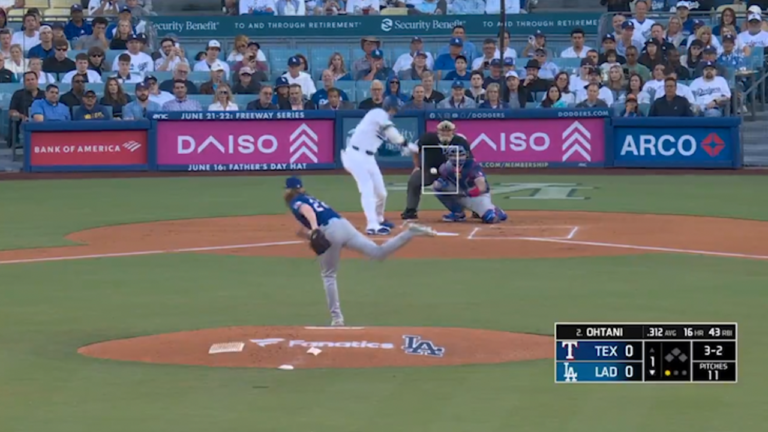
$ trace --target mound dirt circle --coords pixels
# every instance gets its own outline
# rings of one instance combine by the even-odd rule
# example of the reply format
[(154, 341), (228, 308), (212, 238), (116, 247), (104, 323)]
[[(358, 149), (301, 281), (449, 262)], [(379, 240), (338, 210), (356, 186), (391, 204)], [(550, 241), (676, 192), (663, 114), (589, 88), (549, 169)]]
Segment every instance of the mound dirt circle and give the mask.
[[(283, 365), (290, 365), (298, 369), (332, 368), (419, 367), (501, 363), (553, 358), (553, 338), (545, 336), (476, 329), (423, 327), (229, 327), (223, 328), (171, 333), (109, 341), (79, 348), (78, 352), (84, 356), (106, 359), (149, 363), (228, 367), (276, 368)], [(228, 348), (230, 352), (211, 353), (217, 348)]]

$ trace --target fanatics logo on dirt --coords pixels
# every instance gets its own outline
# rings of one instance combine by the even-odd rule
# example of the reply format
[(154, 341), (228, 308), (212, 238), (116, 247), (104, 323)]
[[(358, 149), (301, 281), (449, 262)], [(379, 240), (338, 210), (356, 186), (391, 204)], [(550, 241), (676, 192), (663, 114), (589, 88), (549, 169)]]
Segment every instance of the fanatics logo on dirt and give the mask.
[(261, 347), (278, 344), (285, 341), (289, 348), (293, 347), (312, 348), (310, 347), (323, 348), (364, 348), (387, 349), (393, 349), (394, 345), (390, 343), (383, 343), (363, 341), (340, 341), (336, 342), (330, 341), (322, 341), (288, 340), (281, 338), (274, 338), (272, 339), (251, 339), (250, 342), (254, 343)]
[(88, 131), (66, 132), (35, 132), (31, 134), (30, 151), (30, 163), (31, 167), (40, 166), (81, 166), (140, 165), (147, 165), (147, 131), (130, 130), (128, 131)]

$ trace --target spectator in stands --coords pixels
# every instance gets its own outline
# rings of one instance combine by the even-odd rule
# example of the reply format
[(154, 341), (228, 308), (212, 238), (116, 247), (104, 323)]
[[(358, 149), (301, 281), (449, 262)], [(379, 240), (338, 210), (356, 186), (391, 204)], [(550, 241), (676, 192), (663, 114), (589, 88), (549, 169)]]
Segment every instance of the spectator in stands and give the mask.
[(88, 6), (88, 13), (93, 16), (98, 15), (98, 16), (105, 15), (117, 15), (120, 10), (117, 0), (90, 0)]
[[(15, 74), (20, 74), (25, 72), (29, 70), (28, 64), (30, 60), (23, 58), (22, 48), (18, 45), (13, 45), (10, 50), (10, 57), (6, 59), (6, 66), (9, 70)], [(4, 58), (4, 56), (0, 56)]]
[[(116, 31), (109, 44), (109, 49), (116, 50), (127, 50), (127, 44), (131, 37), (134, 36), (134, 33), (131, 26), (129, 21), (120, 20), (117, 26)], [(109, 29), (107, 29), (106, 37), (109, 38)]]
[(194, 71), (198, 71), (209, 72), (214, 64), (221, 64), (224, 68), (225, 75), (229, 77), (230, 73), (229, 67), (226, 63), (222, 63), (218, 60), (221, 50), (221, 45), (219, 41), (215, 40), (210, 40), (206, 47), (206, 54), (205, 58), (194, 65)]
[(602, 56), (605, 62), (601, 64), (599, 68), (606, 80), (611, 68), (618, 65), (621, 70), (621, 64), (617, 60), (618, 55), (615, 50), (610, 50)]
[(306, 98), (310, 98), (311, 96), (316, 90), (314, 82), (311, 76), (305, 72), (301, 71), (303, 66), (301, 61), (297, 56), (293, 56), (288, 59), (288, 71), (282, 76), (287, 80), (289, 84), (298, 84), (301, 88)]
[[(52, 23), (50, 26), (52, 30), (52, 40), (56, 40), (60, 39), (67, 40), (64, 31), (64, 24), (59, 22), (55, 22), (57, 23)], [(72, 49), (72, 44), (68, 42), (70, 49)]]
[(602, 99), (599, 97), (600, 93), (601, 86), (599, 84), (591, 83), (584, 90), (585, 99), (578, 103), (577, 102), (576, 108), (608, 108), (609, 105)]
[(763, 20), (761, 14), (749, 13), (748, 18), (747, 29), (739, 34), (737, 39), (744, 45), (754, 48), (763, 48), (768, 47), (768, 33), (762, 29)]
[(392, 95), (396, 97), (401, 101), (401, 105), (410, 99), (410, 95), (407, 95), (401, 92), (401, 88), (399, 79), (393, 75), (389, 77), (386, 83), (384, 97)]
[(381, 108), (383, 104), (384, 96), (384, 86), (382, 82), (378, 80), (372, 80), (370, 88), (370, 97), (364, 100), (359, 103), (358, 108), (364, 110), (369, 110), (373, 108)]
[(453, 81), (457, 80), (464, 81), (470, 81), (471, 75), (467, 68), (468, 64), (467, 59), (462, 55), (457, 57), (456, 56), (454, 70), (450, 71), (445, 75), (443, 79)]
[(273, 97), (272, 103), (276, 105), (279, 108), (287, 104), (288, 100), (288, 95), (290, 83), (288, 81), (284, 76), (280, 76), (282, 77), (277, 78), (275, 84), (275, 93)]
[(347, 100), (343, 100), (342, 97), (343, 92), (336, 88), (331, 88), (327, 90), (327, 97), (325, 100), (326, 102), (320, 105), (316, 105), (322, 110), (348, 110), (355, 109), (354, 104)]
[(590, 60), (595, 67), (597, 67), (599, 63), (598, 64), (599, 59), (599, 55), (598, 51), (594, 49), (590, 49), (587, 53), (586, 58)]
[[(410, 44), (410, 48), (409, 52), (400, 55), (392, 68), (394, 72), (399, 73), (406, 71), (408, 69), (412, 69), (416, 59), (416, 55), (422, 52), (425, 58), (425, 66), (426, 70), (432, 69), (434, 66), (434, 59), (430, 53), (424, 51), (423, 40), (419, 37), (413, 37)], [(417, 78), (409, 78), (412, 79), (419, 79)]]
[[(27, 121), (29, 116), (29, 111), (32, 103), (36, 100), (45, 98), (45, 94), (38, 86), (38, 78), (36, 73), (29, 71), (24, 73), (23, 80), (24, 87), (14, 92), (11, 99), (9, 107), (9, 114), (12, 119), (18, 121)], [(18, 137), (18, 124), (12, 133)]]
[(637, 36), (643, 40), (647, 39), (651, 37), (651, 27), (656, 21), (647, 18), (647, 13), (649, 9), (649, 6), (646, 0), (639, 0), (635, 2), (635, 17), (631, 20), (636, 30)]
[(449, 52), (439, 55), (435, 61), (435, 70), (438, 75), (438, 79), (442, 79), (448, 72), (455, 69), (455, 61), (458, 56), (460, 56), (463, 50), (463, 39), (456, 37), (451, 38), (449, 45), (450, 47)]
[(130, 71), (141, 75), (155, 70), (154, 62), (150, 56), (142, 51), (145, 42), (137, 35), (131, 35), (128, 40), (127, 46), (128, 50), (113, 61), (112, 69), (114, 70), (118, 68), (118, 64), (123, 54), (129, 55), (130, 59)]
[(174, 42), (174, 40), (170, 38), (163, 38), (160, 43), (160, 48), (156, 54), (157, 58), (154, 62), (156, 72), (157, 71), (172, 71), (178, 63), (187, 63), (184, 50)]
[(717, 64), (717, 59), (718, 55), (716, 50), (712, 47), (706, 47), (702, 52), (702, 58), (696, 68), (693, 72), (693, 78), (697, 78), (703, 76), (703, 71), (705, 63), (710, 63), (714, 64), (717, 70), (717, 75), (721, 77), (726, 77), (728, 73), (727, 69), (723, 65)]
[(105, 54), (104, 50), (99, 47), (95, 46), (90, 48), (87, 52), (88, 64), (88, 69), (96, 72), (100, 74), (104, 72), (109, 72), (111, 69), (105, 60)]
[(685, 66), (681, 62), (681, 57), (679, 51), (676, 49), (671, 49), (667, 51), (667, 62), (670, 67), (676, 74), (681, 80), (690, 80), (690, 70)]
[(639, 106), (637, 98), (634, 94), (631, 94), (626, 96), (624, 111), (620, 117), (641, 117), (643, 116), (639, 109)]
[(130, 10), (131, 14), (134, 19), (139, 19), (150, 16), (151, 4), (151, 0), (150, 1), (150, 5), (146, 7), (146, 0), (143, 5), (137, 0), (126, 0), (123, 2), (121, 2), (124, 8), (128, 8)]
[(131, 72), (131, 57), (128, 53), (123, 53), (116, 58), (117, 62), (117, 72), (115, 76), (121, 84), (133, 84), (138, 83), (143, 81), (143, 76), (137, 73)]
[(688, 48), (684, 61), (685, 66), (692, 70), (696, 69), (703, 56), (703, 52), (704, 46), (703, 42), (699, 40), (694, 40)]
[(208, 107), (208, 111), (238, 111), (239, 107), (234, 102), (233, 92), (227, 83), (221, 83), (217, 88), (213, 99), (213, 103)]
[(328, 92), (333, 89), (335, 89), (339, 92), (340, 96), (343, 101), (348, 101), (349, 99), (346, 93), (336, 88), (335, 87), (335, 82), (333, 74), (328, 68), (322, 72), (322, 78), (323, 88), (319, 89), (312, 95), (311, 100), (315, 106), (319, 107), (328, 103)]
[(333, 74), (335, 81), (347, 81), (352, 79), (351, 75), (346, 69), (345, 63), (343, 57), (340, 53), (336, 52), (337, 53), (332, 54), (328, 62), (328, 68)]
[(485, 89), (483, 88), (484, 78), (484, 74), (480, 71), (473, 71), (471, 74), (470, 83), (470, 87), (465, 90), (465, 95), (473, 100), (476, 104), (480, 104), (485, 98)]
[(128, 22), (131, 34), (138, 34), (144, 31), (144, 23), (139, 21), (137, 17), (133, 17), (131, 9), (125, 6), (121, 8), (117, 18), (117, 24), (113, 23), (107, 27), (106, 33), (107, 37), (111, 39), (117, 36), (119, 29), (120, 23), (124, 22)]
[(64, 28), (64, 33), (67, 40), (74, 42), (79, 38), (84, 36), (91, 35), (93, 31), (91, 24), (86, 20), (84, 19), (83, 8), (81, 4), (75, 4), (70, 7), (70, 19)]
[(305, 100), (302, 89), (299, 84), (291, 84), (289, 87), (289, 99), (288, 97), (289, 104), (285, 107), (281, 107), (281, 109), (294, 110), (316, 110), (316, 105), (310, 100)]
[[(19, 44), (25, 52), (40, 43), (37, 17), (31, 13), (24, 14), (24, 30), (16, 32), (12, 35), (12, 39), (11, 44)], [(56, 89), (57, 93), (58, 89)]]
[(672, 69), (662, 64), (654, 66), (652, 77), (653, 79), (649, 80), (643, 85), (642, 92), (647, 93), (650, 97), (654, 97), (656, 95), (660, 95), (664, 93), (665, 80), (668, 75), (672, 73)]
[(378, 49), (371, 51), (370, 69), (361, 70), (357, 73), (356, 78), (358, 80), (370, 81), (375, 80), (385, 80), (393, 73), (391, 69), (386, 66), (383, 57), (383, 52)]
[(615, 40), (621, 36), (622, 32), (622, 24), (626, 21), (626, 17), (622, 14), (615, 14), (612, 18), (612, 26), (613, 30), (614, 30), (612, 34)]
[(575, 105), (575, 94), (571, 90), (570, 77), (567, 72), (563, 72), (558, 73), (555, 77), (554, 83), (558, 87), (560, 91), (561, 98), (568, 106)]
[(102, 105), (112, 106), (113, 110), (113, 117), (117, 119), (122, 118), (122, 113), (123, 107), (133, 100), (132, 98), (124, 93), (123, 87), (118, 79), (114, 77), (109, 77), (105, 83), (104, 94), (100, 102)]
[(412, 64), (406, 69), (399, 72), (400, 79), (407, 80), (420, 80), (422, 76), (425, 72), (431, 72), (427, 64), (427, 53), (422, 51), (418, 51), (413, 54)]
[(552, 85), (552, 81), (541, 79), (539, 75), (540, 66), (537, 60), (531, 58), (526, 65), (526, 77), (522, 85), (528, 94), (528, 101), (534, 102), (533, 94), (537, 92), (546, 92), (548, 88)]
[(82, 98), (85, 92), (86, 77), (78, 75), (72, 79), (72, 85), (70, 91), (63, 94), (60, 98), (61, 103), (71, 108), (82, 104)]
[(718, 51), (718, 55), (722, 51), (722, 47), (718, 39), (712, 35), (711, 27), (703, 25), (698, 27), (695, 33), (695, 36), (691, 35), (688, 39), (689, 44), (697, 39), (702, 41), (705, 48), (712, 47)]
[(661, 50), (662, 55), (666, 55), (667, 51), (668, 51), (677, 47), (664, 36), (664, 26), (658, 23), (654, 23), (651, 27), (651, 40), (656, 41)]
[(640, 103), (650, 103), (651, 99), (650, 94), (644, 91), (644, 82), (641, 76), (633, 73), (630, 76), (627, 81), (626, 97), (630, 95), (634, 95)]
[(680, 30), (684, 37), (687, 37), (694, 32), (693, 31), (694, 19), (689, 19), (690, 9), (690, 2), (682, 0), (676, 3), (676, 9), (675, 9), (678, 20), (679, 19), (681, 26), (681, 30)]
[(305, 72), (303, 73), (309, 74), (309, 70), (308, 61), (306, 57), (302, 54), (298, 53), (293, 56), (299, 59), (300, 63), (300, 69), (299, 67), (300, 72)]
[(242, 61), (245, 56), (248, 52), (248, 43), (249, 41), (247, 36), (242, 34), (236, 36), (234, 42), (233, 49), (230, 53), (227, 58), (227, 62), (235, 62)]
[[(0, 7), (0, 29), (4, 30), (9, 28), (8, 27), (7, 16), (7, 12), (5, 8)], [(11, 4), (11, 6), (9, 8), (13, 6)]]
[(589, 84), (584, 88), (576, 92), (576, 97), (577, 107), (580, 102), (589, 99), (590, 88), (595, 85), (597, 86), (598, 94), (598, 98), (604, 102), (607, 106), (611, 106), (614, 102), (613, 92), (602, 84), (601, 75), (597, 69), (591, 69), (589, 77)]
[(15, 81), (15, 74), (5, 67), (5, 59), (0, 56), (0, 83), (11, 83)]
[(723, 116), (723, 108), (730, 103), (731, 97), (731, 93), (728, 83), (724, 77), (718, 75), (715, 62), (707, 61), (703, 66), (703, 75), (695, 79), (691, 84), (690, 89), (694, 96), (700, 112), (707, 117), (719, 117)]
[(6, 59), (10, 58), (10, 49), (12, 45), (12, 37), (10, 29), (2, 29), (0, 32), (0, 54)]
[(541, 66), (539, 72), (539, 77), (546, 80), (553, 80), (555, 76), (559, 73), (559, 69), (557, 65), (552, 62), (548, 61), (547, 56), (547, 50), (539, 48), (535, 52), (534, 59), (538, 61)]
[(85, 53), (78, 53), (76, 56), (76, 69), (65, 74), (61, 79), (61, 83), (67, 84), (70, 83), (75, 75), (86, 77), (86, 82), (91, 83), (102, 83), (101, 74), (88, 68), (88, 55)]
[(85, 50), (95, 47), (99, 47), (103, 50), (109, 49), (110, 43), (106, 36), (106, 29), (109, 22), (103, 17), (95, 17), (92, 21), (92, 33), (88, 35), (79, 37), (75, 42), (74, 41), (76, 49)]
[(574, 92), (585, 87), (589, 82), (589, 75), (592, 69), (596, 67), (591, 60), (587, 58), (583, 58), (580, 62), (579, 74), (574, 76), (570, 78), (570, 90)]
[(224, 70), (222, 62), (217, 62), (212, 65), (210, 71), (210, 79), (204, 83), (200, 85), (199, 90), (200, 94), (205, 94), (212, 95), (216, 93), (216, 89), (222, 84), (226, 84), (225, 81)]
[(253, 75), (254, 71), (248, 67), (240, 68), (239, 74), (239, 78), (231, 90), (235, 94), (259, 94), (261, 87), (261, 83), (253, 79)]
[(451, 53), (455, 51), (454, 39), (460, 39), (462, 49), (458, 54), (463, 56), (468, 59), (468, 63), (471, 63), (477, 53), (477, 49), (473, 43), (467, 40), (466, 31), (465, 27), (460, 24), (453, 26), (451, 38), (448, 44), (440, 48), (438, 52), (438, 58), (443, 55)]
[(614, 93), (615, 99), (618, 94), (624, 90), (626, 86), (625, 79), (621, 65), (616, 64), (610, 68), (608, 74), (608, 78), (605, 84), (606, 88)]
[(502, 84), (504, 80), (504, 76), (502, 70), (502, 63), (500, 59), (494, 58), (490, 63), (490, 72), (488, 76), (484, 80), (484, 88), (487, 88), (488, 85), (492, 83)]
[(268, 70), (267, 62), (258, 60), (259, 56), (264, 54), (257, 48), (258, 44), (255, 42), (251, 42), (245, 57), (243, 60), (237, 62), (232, 68), (234, 72), (239, 72), (240, 68), (247, 67), (254, 71), (254, 79), (258, 81), (267, 81), (268, 79), (266, 73)]
[(616, 48), (617, 52), (621, 55), (626, 55), (626, 50), (631, 46), (633, 46), (640, 50), (642, 49), (644, 44), (644, 40), (639, 38), (634, 35), (634, 24), (630, 21), (625, 21), (622, 25), (622, 32), (621, 36), (617, 39)]
[(547, 91), (546, 95), (542, 101), (539, 105), (539, 108), (568, 108), (568, 103), (563, 100), (560, 88), (554, 83)]
[(82, 100), (82, 104), (74, 108), (73, 120), (77, 121), (92, 120), (111, 120), (107, 108), (97, 103), (97, 94), (92, 90), (87, 90), (84, 94)]
[(484, 39), (482, 50), (482, 56), (476, 58), (472, 63), (472, 70), (475, 71), (479, 70), (481, 71), (490, 70), (490, 62), (493, 58), (497, 58), (495, 53), (497, 52), (495, 39), (490, 38)]
[(690, 102), (685, 98), (677, 95), (677, 81), (671, 77), (665, 78), (664, 96), (656, 99), (651, 105), (649, 113), (649, 117), (689, 117), (693, 116)]
[(719, 24), (713, 28), (714, 35), (719, 36), (723, 36), (722, 30), (728, 28), (732, 30), (736, 34), (740, 33), (741, 31), (736, 18), (736, 14), (733, 8), (727, 7), (722, 10), (720, 17)]
[(49, 84), (46, 88), (45, 98), (34, 100), (29, 111), (33, 121), (37, 122), (48, 121), (69, 121), (71, 118), (69, 108), (62, 103), (59, 103), (59, 88), (54, 84)]
[(277, 15), (282, 16), (306, 16), (306, 6), (304, 1), (294, 0), (277, 0), (275, 4)]
[(381, 43), (376, 37), (363, 37), (361, 40), (361, 48), (365, 54), (365, 56), (353, 62), (351, 73), (353, 76), (357, 76), (360, 72), (372, 69), (372, 65), (373, 59), (371, 55), (374, 50), (379, 50)]
[(422, 74), (422, 78), (421, 83), (425, 90), (425, 101), (433, 103), (436, 105), (440, 102), (445, 99), (445, 95), (438, 91), (434, 89), (434, 76), (432, 72), (427, 72)]
[(436, 104), (426, 101), (425, 90), (423, 85), (417, 84), (412, 90), (412, 94), (411, 98), (403, 107), (404, 110), (419, 110), (434, 109)]
[[(722, 39), (723, 53), (717, 58), (717, 63), (733, 69), (738, 70), (743, 67), (745, 67), (745, 58), (742, 53), (735, 49), (736, 47), (736, 40), (734, 36), (730, 34), (726, 34)], [(681, 77), (681, 79), (690, 79), (687, 77)]]
[[(436, 104), (438, 109), (473, 109), (477, 107), (474, 100), (465, 96), (465, 87), (463, 81), (454, 81), (451, 86), (451, 96)], [(488, 91), (486, 88), (486, 98)]]
[(638, 61), (641, 64), (645, 66), (650, 70), (653, 70), (656, 65), (663, 64), (666, 62), (659, 44), (655, 39), (651, 39), (645, 42), (645, 52), (641, 56)]
[(616, 40), (614, 34), (606, 34), (602, 39), (602, 44), (601, 44), (603, 52), (598, 58), (598, 64), (602, 64), (607, 62), (606, 58), (606, 54), (610, 51), (616, 52), (617, 58), (616, 59), (617, 63), (623, 64), (626, 62), (626, 58), (617, 54), (616, 50)]
[(627, 63), (623, 65), (624, 73), (628, 76), (633, 73), (637, 73), (646, 81), (651, 78), (650, 70), (646, 67), (638, 62), (638, 49), (633, 46), (629, 46), (626, 51), (626, 55)]
[(160, 90), (157, 78), (152, 75), (147, 75), (142, 83), (148, 88), (148, 97), (150, 101), (156, 104), (161, 107), (164, 103), (174, 99), (173, 94), (165, 91)]
[(272, 102), (273, 94), (273, 88), (269, 85), (264, 85), (259, 94), (259, 98), (247, 104), (246, 110), (251, 111), (276, 110), (279, 108)]
[[(722, 46), (724, 44), (723, 39), (730, 36), (733, 40), (734, 46), (734, 51), (744, 56), (751, 56), (752, 47), (746, 45), (742, 43), (742, 41), (738, 39), (738, 34), (729, 28), (725, 28), (722, 30), (721, 43)], [(723, 47), (723, 51), (725, 49), (724, 45)]]
[(75, 69), (76, 67), (75, 62), (67, 57), (68, 47), (66, 40), (56, 40), (54, 44), (56, 51), (53, 57), (49, 57), (43, 60), (43, 69), (45, 72), (54, 74), (61, 73), (65, 73)]
[(678, 16), (673, 16), (668, 19), (667, 28), (664, 34), (665, 38), (671, 43), (675, 46), (679, 48), (681, 44), (685, 47), (686, 36), (683, 32), (683, 28), (682, 21)]
[(38, 76), (39, 84), (51, 84), (56, 82), (56, 78), (53, 74), (42, 72), (42, 59), (36, 57), (32, 57), (28, 59), (28, 66), (30, 71), (34, 71)]
[(45, 59), (55, 55), (55, 51), (53, 41), (53, 33), (51, 27), (47, 26), (42, 26), (39, 33), (40, 43), (37, 45), (29, 49), (28, 55), (39, 57)]
[(507, 57), (503, 59), (503, 64), (502, 73), (505, 74), (509, 71), (515, 70), (515, 63), (514, 59), (510, 57)]
[(560, 56), (566, 58), (585, 58), (587, 53), (591, 48), (584, 45), (585, 39), (585, 33), (583, 29), (579, 28), (576, 28), (571, 31), (571, 40), (572, 46), (566, 49), (562, 52)]
[(510, 105), (506, 102), (501, 99), (501, 89), (499, 85), (495, 83), (491, 83), (488, 87), (485, 94), (486, 96), (485, 100), (478, 105), (477, 106), (478, 109), (488, 109), (503, 110), (510, 109)]
[[(524, 48), (522, 52), (522, 57), (534, 57), (537, 49), (544, 49), (549, 55), (546, 45), (546, 36), (541, 30), (537, 30), (532, 36), (529, 36), (527, 44)], [(507, 45), (506, 41), (504, 45)], [(510, 32), (506, 32), (507, 34)]]
[(600, 0), (600, 4), (607, 7), (607, 12), (629, 12), (630, 8), (631, 0)]

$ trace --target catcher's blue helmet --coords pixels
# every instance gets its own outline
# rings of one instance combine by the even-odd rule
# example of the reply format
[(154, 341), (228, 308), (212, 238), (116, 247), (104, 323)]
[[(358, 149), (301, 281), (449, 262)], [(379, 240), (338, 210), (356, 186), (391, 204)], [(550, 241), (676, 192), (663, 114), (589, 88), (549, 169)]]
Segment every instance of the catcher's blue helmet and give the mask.
[(385, 111), (389, 111), (391, 110), (398, 111), (400, 107), (401, 101), (397, 97), (393, 95), (389, 95), (384, 99), (382, 107)]

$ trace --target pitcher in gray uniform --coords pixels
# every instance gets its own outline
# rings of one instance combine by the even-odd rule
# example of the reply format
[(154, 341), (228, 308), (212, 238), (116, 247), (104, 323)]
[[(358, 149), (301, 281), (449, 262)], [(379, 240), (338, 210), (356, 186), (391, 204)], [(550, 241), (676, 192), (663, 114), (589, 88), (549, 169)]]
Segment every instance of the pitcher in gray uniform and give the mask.
[(332, 319), (331, 326), (345, 326), (340, 306), (337, 281), (337, 269), (343, 247), (355, 250), (373, 259), (382, 260), (404, 246), (415, 236), (435, 236), (436, 232), (430, 228), (422, 225), (410, 224), (406, 230), (381, 245), (377, 244), (358, 231), (351, 223), (340, 215), (328, 205), (314, 197), (307, 194), (300, 179), (296, 177), (289, 177), (285, 183), (284, 198), (294, 217), (304, 226), (299, 233), (303, 238), (309, 238), (313, 230), (320, 230), (331, 243), (331, 248), (319, 256), (322, 276), (328, 306)]

